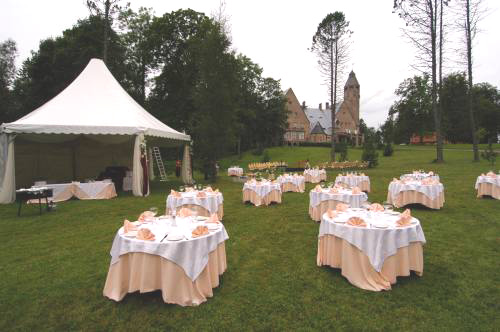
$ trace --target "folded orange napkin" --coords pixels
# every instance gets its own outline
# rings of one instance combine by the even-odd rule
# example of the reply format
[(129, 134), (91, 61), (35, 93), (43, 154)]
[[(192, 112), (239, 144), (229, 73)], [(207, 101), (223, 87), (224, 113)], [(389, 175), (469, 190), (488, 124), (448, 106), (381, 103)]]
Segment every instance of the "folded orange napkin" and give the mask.
[(396, 223), (397, 226), (400, 227), (406, 226), (410, 225), (412, 218), (411, 213), (409, 209), (407, 209), (402, 213), (401, 214), (399, 219)]
[(361, 194), (361, 189), (358, 187), (353, 187), (352, 190), (352, 194)]
[(358, 217), (352, 217), (348, 219), (347, 224), (352, 226), (361, 227), (365, 227), (367, 226), (363, 219), (362, 219)]
[(433, 176), (434, 175), (433, 171), (429, 171), (428, 175), (429, 173), (429, 176)]
[(206, 193), (203, 191), (199, 191), (196, 196), (200, 198), (204, 198), (207, 197)]
[(197, 226), (192, 232), (192, 237), (194, 238), (208, 234), (209, 234), (208, 228), (205, 226)]
[(486, 175), (484, 173), (480, 173), (482, 174), (480, 175), (484, 177)]
[(321, 186), (320, 185), (316, 185), (315, 187), (315, 191), (317, 192), (321, 192), (322, 190)]
[(331, 189), (330, 187), (329, 193), (333, 193), (331, 194), (338, 193), (339, 192), (337, 188), (336, 187), (332, 187)]
[(349, 206), (343, 203), (339, 203), (338, 205), (337, 203), (336, 210), (339, 211), (343, 211), (341, 212), (347, 211), (348, 207)]
[(138, 232), (136, 238), (140, 240), (150, 241), (154, 241), (155, 240), (155, 236), (154, 235), (149, 229), (145, 228), (141, 228)]
[(496, 178), (497, 176), (494, 172), (490, 171), (486, 174), (489, 178), (490, 177)]
[(209, 185), (206, 189), (205, 187), (205, 191), (208, 192), (213, 192), (213, 190)]
[(137, 228), (136, 224), (133, 223), (128, 220), (124, 220), (123, 226), (124, 230), (124, 233), (128, 233), (128, 232), (137, 230)]
[(155, 215), (156, 214), (150, 211), (145, 211), (139, 216), (138, 221), (143, 222), (149, 219), (155, 218), (154, 217)]
[(186, 188), (186, 191), (189, 192), (193, 192), (194, 190), (194, 188), (190, 187)]
[(365, 176), (365, 174), (364, 173), (360, 173), (360, 176)]
[(191, 210), (187, 208), (184, 207), (179, 210), (178, 215), (179, 217), (184, 218), (191, 216), (192, 214)]
[(215, 189), (214, 192), (219, 193), (219, 189)]
[(377, 203), (372, 203), (374, 204), (371, 204), (369, 209), (372, 211), (379, 212), (383, 212), (384, 210), (383, 206), (381, 204)]
[(337, 213), (336, 211), (329, 208), (327, 211), (327, 215), (330, 219), (334, 219), (333, 218), (337, 217)]
[(215, 213), (213, 213), (206, 222), (207, 223), (220, 223), (219, 218), (218, 220), (218, 215)]

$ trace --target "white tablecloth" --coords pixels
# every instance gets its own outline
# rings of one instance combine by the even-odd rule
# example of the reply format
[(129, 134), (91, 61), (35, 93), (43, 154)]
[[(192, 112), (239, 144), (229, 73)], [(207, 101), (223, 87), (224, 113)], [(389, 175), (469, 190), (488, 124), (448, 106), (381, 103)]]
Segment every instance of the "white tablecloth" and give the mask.
[(324, 189), (320, 192), (318, 192), (314, 189), (310, 191), (310, 206), (314, 207), (318, 205), (323, 201), (333, 200), (341, 202), (348, 204), (352, 207), (356, 208), (360, 207), (363, 203), (367, 201), (368, 197), (363, 191), (359, 194), (352, 194), (352, 190), (344, 189), (339, 190), (339, 193), (330, 193), (328, 189)]
[[(370, 263), (377, 272), (380, 272), (384, 263), (385, 259), (395, 254), (398, 248), (406, 247), (412, 242), (426, 242), (424, 234), (419, 221), (415, 218), (412, 219), (412, 225), (405, 227), (395, 227), (395, 223), (399, 218), (399, 216), (382, 213), (372, 213), (372, 218), (369, 219), (367, 211), (352, 211), (351, 209), (346, 212), (341, 214), (336, 218), (332, 220), (325, 213), (322, 217), (319, 232), (319, 237), (329, 234), (339, 237), (349, 242), (363, 252), (369, 259)], [(368, 225), (368, 227), (357, 227), (348, 225), (345, 223), (337, 223), (333, 221), (345, 221), (354, 216), (361, 217)], [(379, 225), (386, 222), (389, 225), (387, 229), (376, 228), (375, 225)]]
[(228, 169), (228, 176), (242, 176), (243, 174), (243, 169), (239, 167), (231, 167), (229, 168)]
[(304, 175), (310, 174), (309, 175), (314, 178), (321, 176), (319, 175), (325, 175), (326, 177), (326, 173), (325, 169), (305, 169), (304, 171)]
[(370, 180), (368, 176), (364, 175), (365, 176), (358, 175), (350, 176), (346, 176), (338, 175), (335, 180), (335, 183), (344, 183), (350, 186), (351, 187), (359, 186), (361, 182), (368, 181), (366, 182), (370, 183)]
[(251, 190), (255, 192), (258, 196), (263, 197), (264, 197), (270, 193), (271, 191), (276, 190), (280, 192), (281, 194), (281, 187), (280, 183), (273, 183), (268, 181), (264, 181), (258, 182), (259, 181), (255, 182), (246, 182), (243, 187), (243, 191), (246, 190)]
[(187, 205), (189, 204), (202, 206), (212, 214), (218, 212), (219, 205), (223, 204), (223, 197), (222, 193), (218, 192), (206, 192), (206, 197), (197, 197), (197, 190), (192, 192), (181, 192), (181, 197), (176, 197), (170, 194), (167, 197), (167, 211), (173, 210), (183, 205)]
[(166, 240), (160, 242), (166, 234), (173, 231), (174, 227), (170, 226), (170, 220), (162, 220), (158, 221), (153, 224), (144, 224), (140, 226), (150, 229), (155, 234), (155, 241), (145, 241), (123, 236), (123, 227), (119, 229), (114, 239), (110, 253), (111, 257), (111, 265), (119, 261), (121, 255), (133, 252), (141, 252), (160, 256), (175, 263), (181, 267), (192, 281), (195, 281), (207, 264), (209, 253), (216, 249), (218, 245), (229, 238), (224, 226), (221, 223), (218, 230), (214, 231), (210, 231), (210, 234), (195, 238), (190, 237), (192, 230), (203, 223), (193, 223), (191, 218), (177, 218), (176, 222), (178, 231), (182, 232), (187, 239), (176, 241), (170, 241)]
[[(69, 199), (74, 196), (78, 197), (77, 188), (84, 192), (88, 197), (85, 197), (85, 199), (94, 199), (98, 198), (99, 194), (108, 189), (108, 187), (114, 187), (114, 183), (106, 181), (94, 181), (96, 182), (83, 183), (77, 182), (58, 184), (48, 184), (43, 186), (53, 190), (53, 196), (49, 198), (49, 200), (58, 201), (63, 201)], [(116, 196), (115, 190), (113, 189), (113, 194), (112, 198)]]
[(300, 175), (296, 176), (291, 175), (285, 176), (282, 175), (277, 178), (277, 182), (281, 184), (286, 183), (291, 183), (297, 186), (298, 187), (305, 182), (305, 177)]
[(419, 181), (427, 178), (431, 178), (437, 181), (440, 181), (440, 178), (438, 174), (435, 174), (431, 175), (428, 173), (410, 173), (408, 174), (404, 174), (400, 176), (400, 180), (401, 179), (407, 178), (417, 180)]
[(392, 198), (395, 199), (398, 194), (403, 191), (417, 191), (423, 194), (433, 200), (440, 195), (440, 193), (444, 191), (444, 187), (441, 183), (430, 185), (424, 185), (419, 181), (413, 181), (405, 183), (392, 181), (389, 185), (388, 190)]
[(125, 176), (123, 179), (123, 188), (122, 186), (123, 191), (131, 191), (132, 189), (132, 176)]
[(497, 175), (497, 177), (483, 176), (478, 176), (475, 185), (475, 189), (478, 189), (480, 183), (487, 183), (495, 185), (500, 187), (500, 175)]
[(91, 198), (95, 198), (100, 193), (107, 187), (112, 185), (113, 186), (115, 185), (111, 182), (103, 181), (95, 181), (97, 182), (82, 183), (74, 184), (79, 188)]

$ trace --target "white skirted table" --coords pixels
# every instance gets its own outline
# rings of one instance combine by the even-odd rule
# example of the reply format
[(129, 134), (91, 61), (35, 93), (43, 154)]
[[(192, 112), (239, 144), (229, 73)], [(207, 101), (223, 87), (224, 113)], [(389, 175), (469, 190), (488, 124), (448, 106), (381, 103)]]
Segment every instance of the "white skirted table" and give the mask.
[(242, 176), (243, 174), (243, 168), (241, 168), (237, 166), (233, 166), (233, 167), (228, 168), (228, 176)]
[(306, 182), (314, 183), (318, 183), (322, 181), (326, 181), (327, 177), (327, 174), (325, 169), (320, 169), (315, 168), (311, 169), (305, 169), (303, 174)]
[(305, 177), (297, 174), (292, 175), (286, 174), (282, 175), (281, 175), (277, 178), (277, 182), (280, 183), (282, 192), (298, 192), (303, 193), (305, 190)]
[(75, 197), (81, 200), (106, 199), (110, 199), (117, 196), (115, 187), (113, 182), (109, 181), (97, 181), (93, 182), (83, 183), (77, 182), (58, 184), (47, 184), (42, 186), (45, 188), (52, 189), (53, 193), (53, 196), (48, 198), (49, 201), (58, 202), (65, 201)]
[(166, 207), (167, 214), (172, 214), (173, 210), (177, 212), (184, 207), (196, 210), (198, 215), (205, 216), (209, 216), (215, 213), (217, 214), (219, 219), (222, 219), (224, 214), (223, 207), (223, 194), (217, 191), (197, 191), (193, 191), (183, 192), (179, 192), (174, 195), (172, 193), (167, 196)]
[(331, 192), (330, 188), (323, 189), (315, 188), (309, 192), (310, 199), (309, 210), (309, 214), (312, 220), (319, 222), (321, 220), (321, 216), (329, 209), (335, 209), (338, 203), (344, 203), (353, 208), (358, 208), (362, 206), (362, 204), (366, 202), (368, 198), (367, 194), (363, 192), (355, 193), (350, 189), (342, 189), (344, 188), (337, 189), (337, 192)]
[(281, 185), (277, 182), (270, 181), (264, 180), (260, 181), (250, 180), (244, 184), (242, 191), (243, 191), (243, 202), (250, 202), (256, 206), (264, 205), (268, 205), (274, 202), (279, 204), (282, 200), (282, 196)]
[[(328, 266), (341, 269), (341, 273), (353, 285), (360, 288), (373, 291), (390, 290), (391, 284), (395, 284), (398, 276), (410, 276), (410, 271), (415, 271), (417, 275), (422, 276), (423, 272), (423, 252), (422, 245), (426, 242), (424, 234), (419, 221), (413, 217), (408, 226), (398, 227), (396, 221), (400, 218), (396, 212), (368, 212), (361, 209), (350, 209), (330, 219), (326, 213), (322, 217), (319, 232), (317, 259), (317, 266)], [(352, 217), (362, 218), (366, 226), (350, 226), (347, 221)]]
[(439, 209), (443, 206), (445, 201), (444, 194), (444, 184), (433, 182), (435, 180), (428, 179), (432, 181), (427, 182), (424, 180), (420, 181), (414, 180), (393, 180), (389, 185), (388, 190), (387, 201), (397, 207), (401, 207), (410, 204), (417, 203), (433, 209)]
[[(142, 224), (139, 228), (147, 228), (155, 235), (152, 241), (136, 239), (136, 232), (124, 233), (123, 227), (118, 231), (114, 239), (111, 250), (111, 260), (104, 288), (103, 295), (115, 301), (121, 301), (127, 294), (138, 291), (142, 293), (161, 290), (163, 302), (177, 304), (183, 306), (196, 306), (213, 296), (213, 289), (219, 285), (219, 276), (223, 274), (227, 267), (224, 241), (229, 238), (224, 226), (220, 223), (216, 224), (211, 224), (199, 221), (200, 217), (194, 218), (177, 218), (175, 228), (172, 224), (172, 220), (158, 220), (152, 223)], [(193, 231), (197, 226), (210, 225), (208, 234), (193, 238)]]
[(500, 199), (500, 175), (491, 172), (485, 175), (483, 174), (478, 177), (475, 184), (475, 188), (477, 191), (477, 197), (485, 196), (490, 196), (496, 199)]
[(370, 192), (370, 181), (369, 177), (363, 174), (359, 175), (354, 175), (350, 174), (346, 175), (339, 174), (335, 179), (335, 183), (342, 183), (347, 185), (350, 187), (357, 187), (361, 189), (362, 191), (366, 192)]

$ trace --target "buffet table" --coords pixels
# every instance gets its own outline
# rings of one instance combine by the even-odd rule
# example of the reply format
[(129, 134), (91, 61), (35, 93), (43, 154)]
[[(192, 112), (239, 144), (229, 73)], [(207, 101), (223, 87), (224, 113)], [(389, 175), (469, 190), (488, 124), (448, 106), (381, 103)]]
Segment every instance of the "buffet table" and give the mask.
[(281, 203), (282, 199), (282, 195), (281, 186), (278, 182), (263, 180), (262, 181), (250, 180), (244, 184), (243, 190), (243, 201), (244, 203), (248, 201), (257, 206), (263, 205), (268, 205), (272, 203)]
[(421, 204), (432, 209), (439, 209), (443, 206), (445, 201), (444, 196), (444, 185), (431, 179), (419, 181), (415, 180), (400, 180), (394, 179), (389, 185), (388, 190), (387, 201), (397, 207), (401, 207), (410, 204), (416, 203)]
[(352, 189), (336, 188), (336, 192), (332, 192), (331, 188), (321, 188), (317, 187), (309, 192), (310, 199), (309, 210), (309, 214), (312, 220), (319, 222), (322, 216), (329, 208), (334, 210), (339, 203), (344, 203), (349, 205), (350, 207), (357, 208), (361, 207), (363, 203), (367, 202), (368, 196), (363, 192), (353, 193)]
[[(174, 224), (172, 219), (158, 219), (152, 223), (135, 223), (138, 230), (125, 232), (125, 227), (120, 228), (115, 236), (111, 250), (111, 260), (103, 292), (104, 296), (116, 301), (121, 301), (126, 294), (138, 291), (142, 293), (161, 290), (163, 302), (177, 304), (183, 306), (196, 306), (213, 296), (213, 289), (219, 285), (219, 276), (223, 274), (227, 267), (224, 241), (229, 238), (227, 233), (222, 223), (209, 223), (200, 217), (177, 218)], [(149, 229), (148, 234), (154, 234), (148, 240), (140, 239), (139, 233), (145, 228)], [(198, 227), (208, 227), (207, 234), (199, 236), (195, 233)]]
[(314, 183), (318, 183), (322, 181), (326, 181), (327, 177), (327, 173), (326, 173), (325, 169), (319, 169), (313, 168), (315, 169), (305, 169), (303, 174), (306, 182)]
[(223, 206), (223, 194), (217, 191), (209, 191), (205, 190), (201, 191), (193, 190), (194, 191), (180, 192), (173, 191), (167, 196), (166, 205), (166, 210), (169, 215), (175, 210), (177, 212), (184, 207), (191, 209), (196, 210), (198, 215), (205, 216), (209, 216), (215, 213), (217, 214), (219, 219), (222, 219), (224, 215)]
[(298, 192), (303, 193), (305, 190), (305, 178), (304, 176), (300, 176), (297, 174), (292, 175), (286, 174), (282, 175), (281, 175), (277, 178), (277, 182), (281, 185), (281, 188), (282, 192)]
[(77, 182), (58, 184), (49, 184), (43, 185), (43, 187), (52, 190), (52, 196), (48, 197), (48, 201), (57, 202), (65, 201), (75, 197), (82, 200), (99, 199), (110, 199), (117, 196), (115, 187), (113, 183), (109, 181), (94, 181), (96, 182), (83, 183)]
[(335, 178), (335, 183), (342, 183), (347, 185), (350, 187), (359, 187), (362, 191), (366, 192), (370, 192), (370, 181), (369, 177), (363, 174), (359, 175), (355, 174), (350, 174), (344, 175), (340, 174)]
[(477, 191), (477, 197), (486, 196), (484, 195), (490, 196), (496, 199), (500, 199), (500, 176), (492, 172), (488, 172), (490, 173), (480, 175), (477, 179), (475, 184), (475, 188)]
[[(421, 277), (423, 273), (423, 254), (422, 245), (426, 242), (424, 234), (419, 221), (414, 218), (408, 219), (407, 225), (399, 227), (397, 223), (401, 216), (396, 212), (370, 212), (359, 209), (350, 209), (331, 218), (326, 213), (322, 216), (319, 232), (317, 259), (317, 266), (328, 266), (341, 269), (341, 273), (353, 285), (360, 288), (373, 291), (390, 290), (391, 284), (395, 284), (397, 276), (408, 276), (412, 270)], [(356, 226), (349, 224), (352, 217), (362, 218), (363, 224)]]
[(233, 167), (228, 168), (228, 176), (242, 176), (243, 174), (243, 169), (237, 166), (233, 166)]

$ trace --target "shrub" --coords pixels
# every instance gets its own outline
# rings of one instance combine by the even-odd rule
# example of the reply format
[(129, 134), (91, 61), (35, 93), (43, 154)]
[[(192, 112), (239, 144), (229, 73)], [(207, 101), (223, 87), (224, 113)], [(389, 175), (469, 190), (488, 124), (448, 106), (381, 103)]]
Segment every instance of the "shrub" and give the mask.
[(339, 160), (341, 162), (348, 160), (348, 147), (347, 143), (343, 142), (339, 142), (341, 143), (337, 143), (335, 147), (335, 151), (340, 153)]
[(384, 149), (383, 155), (387, 157), (390, 156), (392, 156), (394, 151), (392, 145), (389, 143), (387, 143)]
[(267, 150), (264, 150), (263, 153), (262, 160), (260, 161), (265, 162), (269, 162), (271, 160)]
[(362, 160), (368, 162), (368, 167), (371, 168), (376, 167), (378, 164), (378, 152), (376, 152), (375, 147), (372, 141), (371, 140), (367, 140), (364, 145), (363, 147)]
[(481, 152), (481, 156), (484, 160), (485, 159), (490, 162), (493, 167), (497, 159), (496, 158), (497, 154), (493, 149), (491, 141), (490, 141), (487, 149)]

